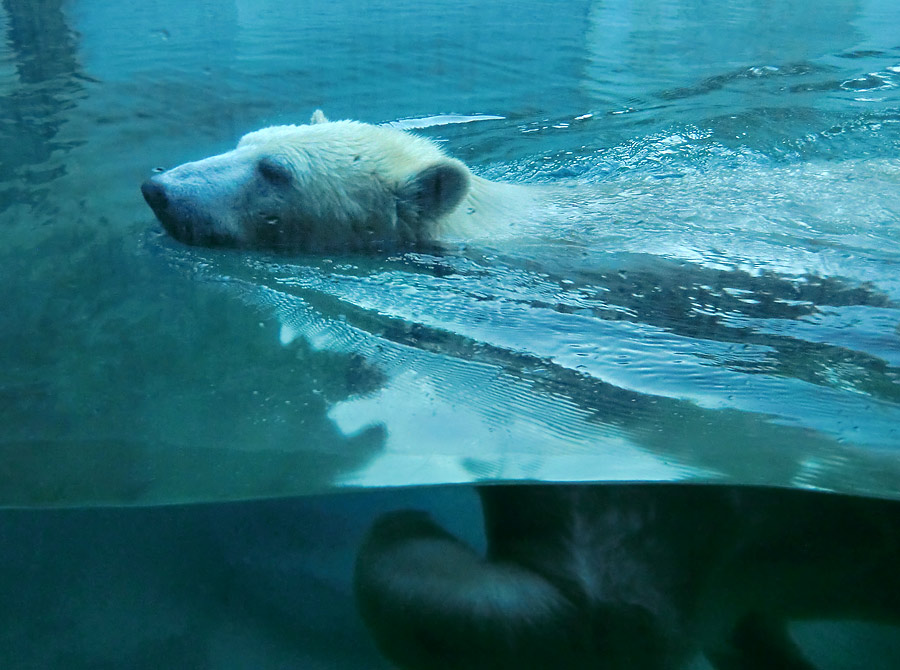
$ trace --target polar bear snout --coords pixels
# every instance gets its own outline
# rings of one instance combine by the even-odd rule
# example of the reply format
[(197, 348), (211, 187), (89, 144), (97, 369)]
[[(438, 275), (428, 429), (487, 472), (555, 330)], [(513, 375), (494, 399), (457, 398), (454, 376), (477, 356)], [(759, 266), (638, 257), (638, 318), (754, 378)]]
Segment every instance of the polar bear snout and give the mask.
[(177, 214), (170, 205), (170, 199), (166, 186), (155, 178), (150, 178), (143, 182), (141, 189), (142, 195), (164, 228), (171, 236), (180, 241), (190, 243), (190, 238), (194, 236), (186, 217)]
[(177, 219), (169, 209), (170, 202), (166, 187), (156, 179), (150, 178), (142, 183), (141, 190), (143, 197), (167, 232), (175, 238), (180, 240), (187, 233), (185, 225), (180, 225)]
[(180, 242), (191, 245), (216, 246), (231, 242), (215, 232), (215, 227), (209, 217), (192, 205), (190, 199), (177, 196), (167, 184), (157, 177), (153, 177), (142, 182), (141, 189), (144, 198), (167, 233)]
[(168, 199), (163, 186), (152, 178), (143, 182), (141, 186), (141, 191), (147, 203), (155, 212), (160, 211), (164, 211), (168, 205)]
[(184, 226), (177, 226), (176, 218), (170, 210), (169, 196), (166, 187), (156, 179), (151, 178), (146, 180), (141, 186), (141, 190), (143, 197), (167, 232), (178, 238), (174, 231)]

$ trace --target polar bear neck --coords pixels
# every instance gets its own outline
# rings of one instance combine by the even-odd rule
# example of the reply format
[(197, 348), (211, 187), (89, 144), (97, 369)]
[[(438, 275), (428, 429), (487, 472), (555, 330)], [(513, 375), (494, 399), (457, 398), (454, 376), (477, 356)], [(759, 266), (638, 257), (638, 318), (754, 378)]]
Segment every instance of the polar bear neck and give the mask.
[(518, 224), (523, 223), (534, 214), (536, 200), (532, 191), (527, 186), (491, 181), (471, 174), (471, 181), (469, 191), (461, 203), (454, 210), (435, 222), (432, 234), (435, 239), (451, 242), (458, 242), (481, 238), (501, 238), (513, 234)]

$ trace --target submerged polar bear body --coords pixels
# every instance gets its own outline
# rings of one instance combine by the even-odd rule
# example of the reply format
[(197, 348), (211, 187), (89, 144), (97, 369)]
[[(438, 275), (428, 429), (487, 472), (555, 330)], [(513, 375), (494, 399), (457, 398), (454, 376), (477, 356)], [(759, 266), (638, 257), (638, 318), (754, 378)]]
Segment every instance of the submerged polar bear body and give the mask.
[(502, 236), (505, 228), (527, 211), (531, 200), (526, 187), (496, 183), (477, 177), (461, 162), (444, 154), (434, 142), (396, 129), (351, 121), (329, 121), (317, 110), (309, 125), (268, 127), (245, 135), (233, 151), (173, 168), (144, 182), (143, 195), (166, 230), (175, 238), (189, 244), (318, 251), (336, 249), (381, 249)]
[[(590, 668), (633, 670), (673, 670), (683, 668), (813, 670), (806, 651), (792, 635), (793, 623), (838, 621), (884, 625), (887, 632), (900, 623), (900, 506), (895, 501), (849, 497), (822, 492), (755, 487), (649, 483), (593, 484), (514, 484), (477, 486), (482, 503), (486, 546), (483, 555), (454, 536), (421, 511), (407, 510), (389, 513), (375, 521), (357, 556), (354, 585), (359, 611), (384, 655), (403, 670), (582, 670)], [(874, 649), (859, 648), (860, 658), (880, 658)]]

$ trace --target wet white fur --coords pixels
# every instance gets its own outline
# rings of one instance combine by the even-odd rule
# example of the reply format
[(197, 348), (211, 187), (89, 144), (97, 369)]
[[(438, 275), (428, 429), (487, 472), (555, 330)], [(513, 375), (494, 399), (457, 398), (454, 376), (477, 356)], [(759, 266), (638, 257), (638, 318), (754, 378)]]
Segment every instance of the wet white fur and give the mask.
[[(245, 135), (233, 151), (183, 165), (153, 178), (166, 189), (172, 215), (199, 239), (189, 241), (202, 244), (204, 233), (221, 237), (242, 247), (269, 246), (272, 239), (279, 245), (307, 249), (354, 248), (462, 241), (486, 237), (502, 237), (514, 223), (528, 215), (533, 200), (527, 187), (491, 182), (473, 175), (465, 164), (446, 155), (434, 142), (397, 129), (347, 120), (330, 122), (317, 109), (309, 125), (272, 126)], [(260, 162), (266, 160), (290, 173), (290, 181), (275, 186), (260, 175)]]

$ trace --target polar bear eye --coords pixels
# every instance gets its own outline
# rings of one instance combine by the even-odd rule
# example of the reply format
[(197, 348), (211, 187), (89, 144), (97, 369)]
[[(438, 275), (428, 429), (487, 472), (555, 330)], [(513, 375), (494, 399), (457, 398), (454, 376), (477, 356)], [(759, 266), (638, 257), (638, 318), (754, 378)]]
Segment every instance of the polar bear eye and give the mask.
[(292, 178), (291, 172), (285, 165), (270, 157), (264, 157), (257, 162), (257, 169), (264, 179), (269, 182), (276, 185), (281, 185), (289, 183)]

